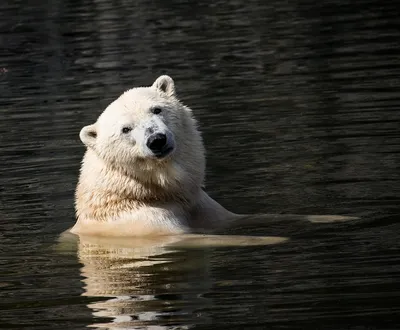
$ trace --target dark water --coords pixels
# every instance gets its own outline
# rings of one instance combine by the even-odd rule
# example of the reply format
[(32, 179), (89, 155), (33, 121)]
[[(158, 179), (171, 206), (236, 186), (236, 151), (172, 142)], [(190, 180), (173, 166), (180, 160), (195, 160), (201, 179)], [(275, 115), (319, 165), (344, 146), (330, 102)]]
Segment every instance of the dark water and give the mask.
[[(28, 2), (7, 0), (1, 2), (0, 41), (0, 156), (0, 329), (82, 329), (90, 325), (96, 328), (155, 329), (397, 329), (400, 310), (400, 169), (400, 29), (398, 4), (394, 1), (228, 1), (206, 2), (172, 1), (77, 1)], [(281, 235), (292, 237), (286, 244), (240, 247), (209, 247), (187, 248), (141, 243), (135, 248), (115, 243), (96, 242), (55, 246), (58, 235), (74, 223), (73, 194), (84, 149), (78, 138), (80, 128), (95, 121), (100, 112), (123, 91), (134, 86), (151, 84), (157, 76), (166, 73), (173, 76), (181, 99), (193, 108), (200, 122), (208, 153), (207, 187), (210, 194), (229, 209), (241, 213), (341, 214), (359, 216), (362, 220), (352, 223), (323, 225), (289, 224), (278, 227), (254, 226), (240, 230), (241, 235)]]

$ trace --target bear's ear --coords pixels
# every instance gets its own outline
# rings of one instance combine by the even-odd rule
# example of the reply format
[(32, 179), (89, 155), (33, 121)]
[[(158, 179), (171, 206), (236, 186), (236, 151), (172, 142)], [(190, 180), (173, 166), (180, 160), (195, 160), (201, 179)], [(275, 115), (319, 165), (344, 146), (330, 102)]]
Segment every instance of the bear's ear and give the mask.
[(89, 125), (82, 128), (79, 135), (82, 142), (88, 147), (89, 147), (93, 148), (95, 144), (97, 136), (97, 133), (96, 128), (94, 123), (93, 125)]
[(160, 91), (164, 93), (168, 96), (172, 96), (175, 95), (175, 88), (173, 79), (169, 76), (167, 75), (163, 75), (159, 77), (158, 77), (151, 87), (153, 87)]

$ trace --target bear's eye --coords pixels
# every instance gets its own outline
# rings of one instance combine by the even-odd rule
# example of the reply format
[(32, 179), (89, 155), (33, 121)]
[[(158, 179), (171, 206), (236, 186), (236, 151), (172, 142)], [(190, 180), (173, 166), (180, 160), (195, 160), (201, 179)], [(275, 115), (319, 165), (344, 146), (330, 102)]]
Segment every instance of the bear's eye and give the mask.
[(130, 132), (132, 129), (131, 127), (123, 127), (122, 129), (122, 133), (126, 134)]
[(154, 108), (151, 110), (153, 114), (160, 114), (162, 111), (162, 109), (158, 107)]

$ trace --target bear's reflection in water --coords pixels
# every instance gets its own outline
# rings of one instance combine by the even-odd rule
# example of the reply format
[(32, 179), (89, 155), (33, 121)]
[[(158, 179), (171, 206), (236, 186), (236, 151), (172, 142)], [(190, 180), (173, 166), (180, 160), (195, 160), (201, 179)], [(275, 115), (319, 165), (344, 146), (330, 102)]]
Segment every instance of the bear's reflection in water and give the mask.
[[(81, 235), (77, 236), (67, 231), (60, 238), (58, 249), (78, 248), (79, 261), (84, 265), (81, 269), (84, 285), (84, 295), (97, 300), (88, 305), (94, 316), (91, 327), (111, 329), (188, 329), (195, 325), (208, 323), (207, 309), (212, 308), (213, 303), (207, 294), (211, 291), (212, 281), (209, 272), (209, 266), (214, 260), (209, 260), (210, 248), (222, 247), (258, 246), (282, 243), (289, 239), (280, 236), (296, 236), (296, 234), (325, 228), (327, 232), (340, 227), (340, 223), (349, 221), (354, 224), (357, 218), (327, 215), (321, 216), (287, 215), (262, 215), (244, 218), (232, 231), (224, 231), (225, 235), (212, 235), (189, 234), (176, 236), (138, 237), (114, 237), (110, 238)], [(276, 236), (252, 236), (226, 235), (228, 233), (242, 232), (244, 223), (250, 228), (255, 225), (255, 232), (266, 231)]]
[[(144, 328), (155, 329), (188, 329), (199, 323), (204, 324), (208, 323), (207, 314), (201, 311), (212, 305), (209, 299), (203, 296), (211, 289), (211, 281), (208, 269), (207, 247), (263, 245), (276, 244), (285, 241), (283, 237), (259, 237), (212, 235), (185, 235), (181, 236), (149, 238), (103, 238), (84, 236), (79, 236), (77, 245), (79, 259), (83, 266), (81, 270), (84, 284), (85, 296), (105, 298), (87, 305), (92, 311), (95, 321), (90, 327), (113, 329), (140, 329)], [(74, 235), (67, 234), (70, 240)]]

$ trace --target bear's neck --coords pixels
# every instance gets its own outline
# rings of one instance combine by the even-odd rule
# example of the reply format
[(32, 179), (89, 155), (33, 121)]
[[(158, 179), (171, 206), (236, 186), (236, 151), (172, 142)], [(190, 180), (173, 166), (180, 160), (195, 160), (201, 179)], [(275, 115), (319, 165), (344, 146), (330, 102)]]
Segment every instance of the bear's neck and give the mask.
[(107, 165), (93, 151), (88, 150), (85, 155), (82, 165), (79, 181), (76, 192), (76, 201), (77, 215), (90, 213), (90, 216), (100, 218), (121, 212), (138, 208), (143, 205), (159, 205), (176, 203), (185, 208), (190, 209), (196, 201), (201, 190), (200, 181), (191, 179), (187, 173), (180, 167), (181, 172), (179, 176), (174, 176), (174, 166), (166, 167), (161, 172), (154, 176), (131, 173), (127, 173), (117, 168)]

